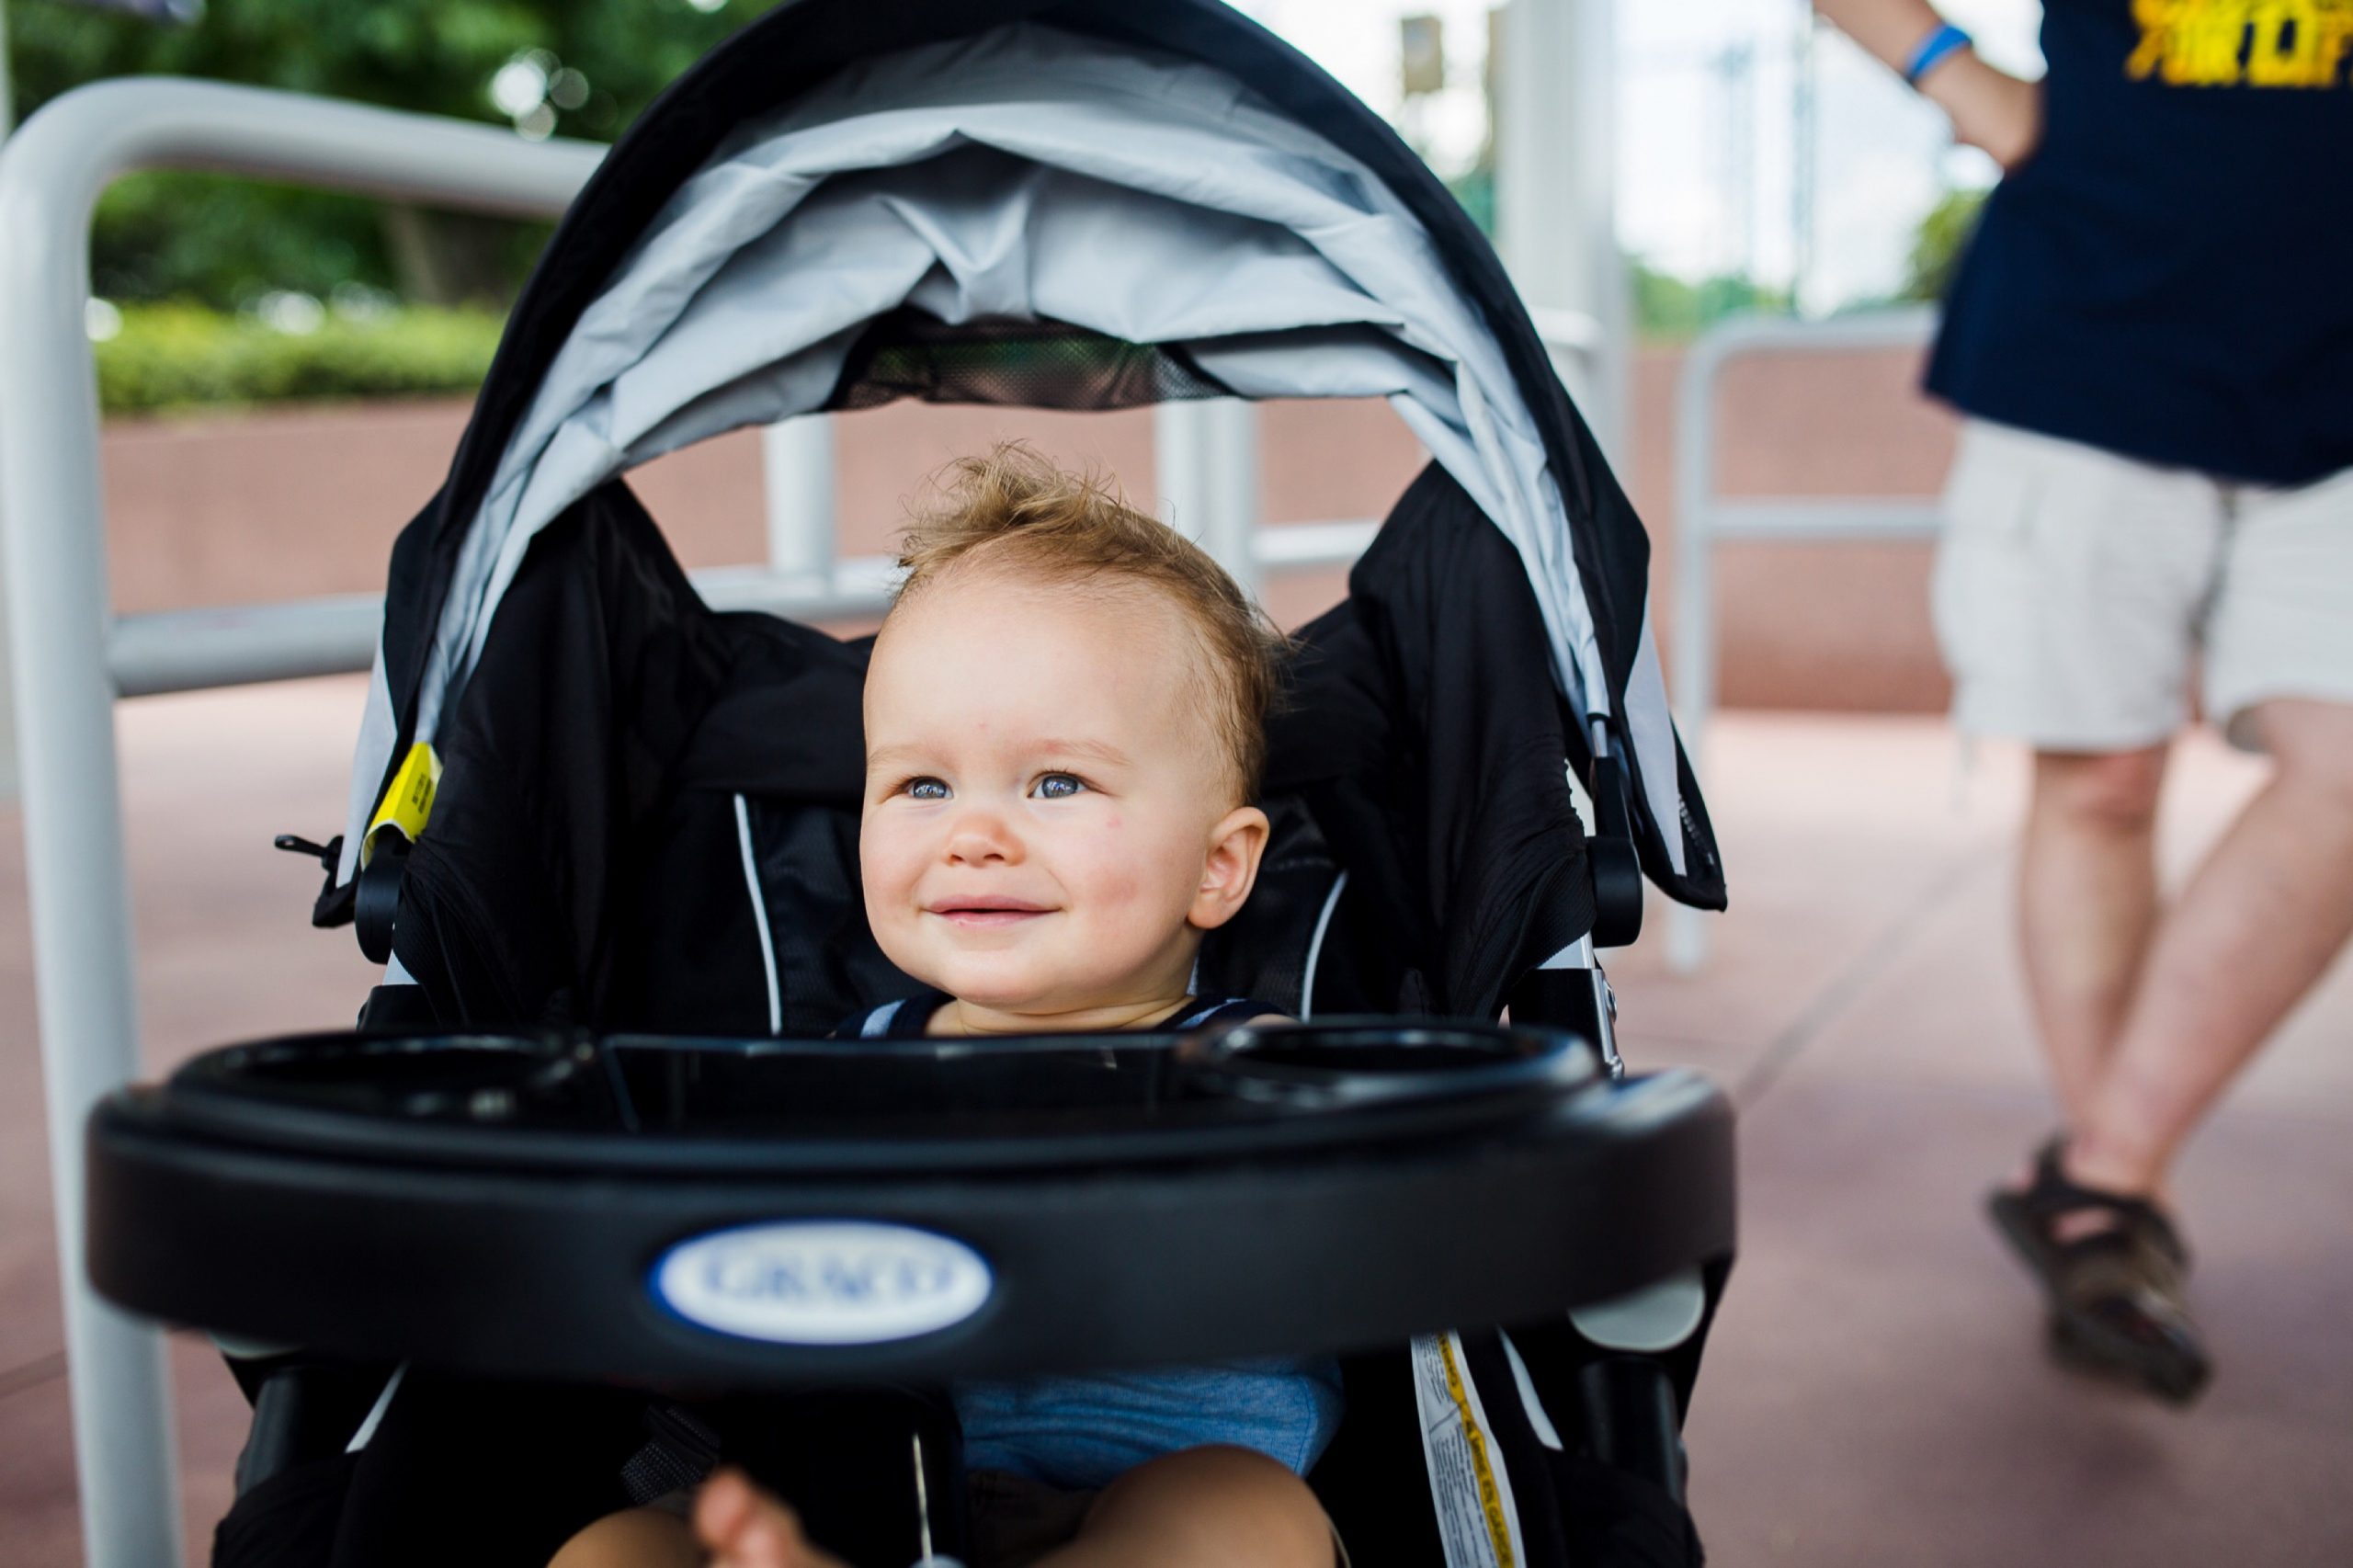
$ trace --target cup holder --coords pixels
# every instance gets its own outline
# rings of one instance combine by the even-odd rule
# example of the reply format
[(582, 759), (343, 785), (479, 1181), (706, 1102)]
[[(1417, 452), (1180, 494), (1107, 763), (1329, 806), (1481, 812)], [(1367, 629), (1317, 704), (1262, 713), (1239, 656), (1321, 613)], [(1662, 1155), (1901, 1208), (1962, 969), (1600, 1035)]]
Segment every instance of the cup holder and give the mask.
[(401, 1119), (488, 1122), (506, 1121), (526, 1106), (543, 1107), (577, 1100), (582, 1068), (596, 1060), (591, 1043), (556, 1036), (494, 1035), (412, 1036), (352, 1034), (299, 1037), (227, 1048), (194, 1059), (174, 1075), (174, 1090), (203, 1098), (254, 1099)]
[(1300, 1109), (1346, 1108), (1459, 1096), (1574, 1087), (1597, 1078), (1600, 1067), (1591, 1050), (1571, 1034), (1520, 1028), (1400, 1023), (1393, 1019), (1240, 1026), (1189, 1040), (1176, 1049), (1197, 1080), (1235, 1098)]

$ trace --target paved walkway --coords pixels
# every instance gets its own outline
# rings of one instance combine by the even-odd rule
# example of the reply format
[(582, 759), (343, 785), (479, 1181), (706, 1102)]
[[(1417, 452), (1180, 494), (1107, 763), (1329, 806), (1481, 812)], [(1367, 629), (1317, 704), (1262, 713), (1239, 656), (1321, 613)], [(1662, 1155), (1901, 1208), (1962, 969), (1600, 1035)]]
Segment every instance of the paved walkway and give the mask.
[[(1736, 899), (1701, 976), (1667, 975), (1653, 939), (1617, 960), (1626, 1049), (1639, 1065), (1688, 1062), (1720, 1075), (1743, 1106), (1744, 1253), (1694, 1407), (1695, 1499), (1716, 1564), (2231, 1564), (2236, 1568), (2353, 1562), (2353, 1358), (2341, 1346), (2352, 1300), (2353, 966), (2339, 973), (2290, 1026), (2191, 1154), (2181, 1180), (2220, 1375), (2202, 1405), (2185, 1416), (2047, 1368), (2029, 1295), (1976, 1217), (1979, 1190), (2046, 1128), (2006, 931), (2006, 837), (2022, 777), (2017, 756), (1988, 750), (1964, 781), (1949, 734), (1929, 721), (1735, 715), (1717, 726), (1710, 765)], [(236, 1036), (334, 1023), (349, 1016), (369, 978), (346, 933), (312, 933), (301, 919), (316, 878), (303, 862), (265, 852), (275, 831), (335, 832), (360, 688), (343, 679), (131, 704), (119, 710), (151, 1070)], [(18, 835), (0, 838), (0, 1561), (32, 1568), (76, 1561), (64, 1380), (51, 1242)], [(176, 1348), (185, 1502), (193, 1562), (227, 1500), (243, 1403), (201, 1345)], [(2182, 865), (2260, 777), (2253, 765), (2202, 742), (2185, 748), (2167, 825), (2169, 858)]]

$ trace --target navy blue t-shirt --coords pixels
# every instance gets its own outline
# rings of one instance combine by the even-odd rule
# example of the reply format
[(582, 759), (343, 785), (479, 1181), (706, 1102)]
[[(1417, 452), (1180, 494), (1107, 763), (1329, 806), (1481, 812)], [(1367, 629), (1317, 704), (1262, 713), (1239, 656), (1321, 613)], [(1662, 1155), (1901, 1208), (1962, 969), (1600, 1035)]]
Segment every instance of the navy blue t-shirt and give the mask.
[(2353, 467), (2353, 5), (2345, 0), (2045, 0), (2045, 133), (2033, 157), (1995, 189), (1952, 290), (1927, 385), (1969, 415), (2226, 478), (2294, 486)]

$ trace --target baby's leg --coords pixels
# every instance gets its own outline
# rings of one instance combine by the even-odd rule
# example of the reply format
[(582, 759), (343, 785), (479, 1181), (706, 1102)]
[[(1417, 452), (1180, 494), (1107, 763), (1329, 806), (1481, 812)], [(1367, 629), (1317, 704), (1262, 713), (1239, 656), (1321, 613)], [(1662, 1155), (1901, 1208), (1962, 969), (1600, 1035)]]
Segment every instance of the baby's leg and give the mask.
[(1254, 1450), (1230, 1446), (1202, 1446), (1165, 1456), (1128, 1471), (1103, 1491), (1073, 1542), (1040, 1559), (1035, 1568), (1335, 1568), (1333, 1531), (1322, 1506), (1306, 1483), (1277, 1460)]
[(592, 1523), (570, 1539), (550, 1562), (549, 1568), (702, 1568), (707, 1559), (685, 1518), (655, 1508), (638, 1507), (610, 1514)]

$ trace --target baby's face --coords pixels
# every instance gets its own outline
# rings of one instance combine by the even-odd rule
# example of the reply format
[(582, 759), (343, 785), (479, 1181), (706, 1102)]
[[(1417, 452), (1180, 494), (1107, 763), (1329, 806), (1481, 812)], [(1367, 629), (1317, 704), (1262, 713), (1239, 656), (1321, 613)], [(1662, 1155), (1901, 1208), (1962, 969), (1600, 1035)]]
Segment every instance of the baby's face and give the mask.
[[(865, 690), (867, 771), (860, 856), (867, 914), (884, 953), (904, 971), (968, 1005), (1040, 1020), (1183, 994), (1200, 930), (1226, 919), (1248, 893), (1264, 818), (1235, 809), (1227, 761), (1199, 691), (1199, 661), (1178, 607), (1136, 585), (1026, 584), (970, 562), (928, 585), (892, 613), (875, 647)], [(1245, 815), (1260, 824), (1241, 865), (1233, 864), (1231, 822)]]

